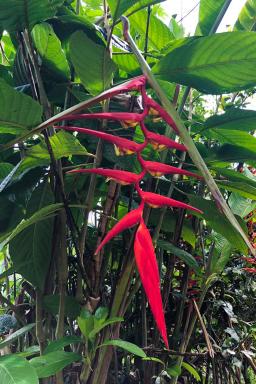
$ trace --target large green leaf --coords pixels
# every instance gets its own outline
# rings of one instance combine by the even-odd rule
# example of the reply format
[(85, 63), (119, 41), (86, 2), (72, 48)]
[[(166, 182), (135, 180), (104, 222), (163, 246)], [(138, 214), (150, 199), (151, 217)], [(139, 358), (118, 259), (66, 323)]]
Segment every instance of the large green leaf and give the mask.
[(239, 30), (245, 30), (250, 31), (255, 30), (256, 22), (256, 1), (254, 0), (247, 0), (241, 11), (235, 24), (233, 29), (236, 31)]
[(63, 4), (64, 0), (28, 0), (24, 1), (20, 0), (8, 0), (8, 4), (5, 0), (0, 0), (0, 30), (6, 30), (10, 32), (17, 31), (22, 31), (26, 27), (32, 28), (35, 23), (45, 20), (54, 16), (57, 10), (57, 8)]
[(108, 0), (108, 4), (110, 8), (112, 16), (114, 20), (118, 19), (121, 15), (127, 13), (127, 11), (134, 12), (143, 8), (149, 5), (159, 3), (165, 1), (163, 0), (138, 0), (140, 1), (134, 0)]
[(123, 349), (133, 354), (142, 358), (143, 358), (147, 357), (145, 353), (141, 348), (134, 344), (120, 339), (112, 339), (114, 340), (109, 340), (103, 341), (105, 342), (98, 347), (109, 346), (115, 346)]
[(231, 145), (235, 145), (239, 144), (240, 147), (244, 147), (249, 150), (254, 152), (256, 149), (256, 138), (248, 133), (243, 131), (234, 130), (222, 129), (217, 130), (213, 129), (212, 129), (205, 132), (205, 136), (212, 139), (219, 141), (219, 142), (224, 144), (226, 143)]
[[(153, 49), (160, 50), (172, 40), (174, 39), (174, 36), (170, 30), (165, 23), (155, 16), (151, 14), (150, 21), (148, 31), (148, 40), (150, 45)], [(145, 36), (147, 28), (147, 10), (142, 10), (135, 13), (129, 17), (130, 22), (133, 27), (144, 36)]]
[(9, 355), (0, 357), (0, 374), (1, 380), (3, 384), (39, 384), (38, 377), (36, 371), (29, 363), (26, 359), (16, 355)]
[(220, 115), (215, 115), (208, 118), (204, 123), (203, 128), (200, 132), (203, 133), (209, 129), (220, 130), (227, 130), (225, 129), (233, 130), (237, 130), (250, 132), (256, 129), (256, 111), (236, 108), (232, 108)]
[(35, 327), (35, 323), (31, 323), (21, 328), (10, 335), (4, 340), (1, 342), (0, 343), (0, 349), (4, 348), (6, 346), (11, 344), (20, 337), (28, 332)]
[[(75, 319), (79, 314), (81, 309), (79, 304), (77, 300), (72, 296), (66, 296), (65, 299), (65, 315), (71, 318)], [(58, 314), (60, 297), (58, 296), (60, 295), (48, 295), (43, 297), (43, 305), (47, 311), (49, 311), (51, 314), (56, 315)]]
[(195, 34), (208, 35), (210, 31), (216, 20), (216, 18), (219, 14), (224, 4), (225, 4), (226, 0), (200, 0), (199, 21), (196, 30)]
[(239, 142), (238, 145), (225, 144), (220, 147), (216, 150), (210, 155), (206, 158), (206, 163), (218, 166), (219, 163), (231, 163), (246, 162), (251, 165), (256, 165), (255, 151), (250, 150), (245, 147), (239, 146)]
[(200, 217), (204, 218), (210, 227), (227, 239), (234, 249), (238, 250), (245, 254), (249, 253), (247, 247), (239, 233), (238, 233), (230, 223), (217, 208), (215, 202), (208, 200), (195, 196), (189, 195), (190, 204), (204, 211), (202, 215), (194, 213)]
[(256, 200), (256, 188), (246, 183), (240, 182), (224, 181), (220, 180), (222, 181), (217, 181), (217, 183), (218, 187), (232, 192), (235, 192), (244, 197), (252, 200)]
[(186, 369), (194, 378), (196, 381), (200, 382), (201, 380), (200, 376), (198, 372), (192, 365), (185, 362), (182, 362), (182, 367)]
[(243, 218), (245, 217), (251, 212), (256, 209), (256, 201), (252, 201), (249, 199), (243, 197), (239, 194), (234, 192), (230, 194), (228, 201), (230, 207), (233, 213)]
[(81, 81), (87, 90), (93, 95), (95, 95), (109, 88), (116, 68), (115, 64), (110, 57), (108, 50), (104, 47), (95, 43), (82, 32), (78, 31), (71, 36), (70, 43), (70, 55), (72, 63), (78, 76), (80, 77)]
[(189, 253), (177, 247), (171, 243), (163, 240), (158, 240), (157, 245), (161, 248), (165, 250), (170, 252), (182, 260), (192, 269), (199, 273), (200, 272), (200, 268), (197, 262), (193, 256)]
[(71, 352), (59, 351), (55, 351), (38, 357), (33, 358), (29, 361), (31, 368), (33, 367), (36, 371), (39, 378), (45, 378), (53, 375), (60, 371), (68, 365), (76, 361), (80, 361), (82, 358), (82, 356), (76, 353)]
[(8, 133), (13, 134), (22, 133), (22, 131), (35, 126), (41, 122), (42, 108), (39, 103), (35, 101), (30, 97), (19, 92), (15, 90), (4, 81), (5, 80), (0, 79), (0, 97), (1, 101), (0, 116), (0, 133)]
[[(59, 159), (63, 157), (68, 157), (74, 155), (80, 155), (82, 156), (89, 155), (85, 148), (81, 145), (78, 139), (73, 135), (65, 131), (61, 131), (54, 135), (49, 138), (52, 148), (55, 159)], [(50, 156), (46, 145), (44, 141), (40, 143), (35, 145), (26, 151), (26, 155), (19, 169), (18, 174), (20, 174), (27, 170), (40, 166), (47, 165), (50, 163)]]
[(174, 50), (161, 59), (153, 68), (154, 73), (163, 79), (175, 82), (193, 87), (205, 93), (217, 94), (236, 91), (248, 88), (256, 84), (256, 74), (255, 70), (256, 60), (256, 51), (253, 49), (256, 43), (256, 35), (252, 32), (228, 32), (199, 38)]
[(35, 25), (32, 31), (32, 36), (34, 45), (41, 57), (43, 64), (52, 71), (58, 77), (66, 79), (70, 77), (70, 70), (69, 65), (64, 52), (61, 46), (61, 42), (56, 35), (51, 25), (45, 22), (40, 24)]
[[(35, 286), (43, 289), (45, 278), (47, 274), (51, 257), (52, 247), (51, 241), (53, 228), (53, 222), (52, 218), (45, 220), (41, 220), (30, 226), (25, 229), (20, 233), (10, 242), (9, 249), (10, 255), (16, 271), (18, 272)], [(28, 214), (36, 212), (52, 203), (53, 197), (48, 183), (45, 183), (37, 188), (33, 193), (28, 205)]]

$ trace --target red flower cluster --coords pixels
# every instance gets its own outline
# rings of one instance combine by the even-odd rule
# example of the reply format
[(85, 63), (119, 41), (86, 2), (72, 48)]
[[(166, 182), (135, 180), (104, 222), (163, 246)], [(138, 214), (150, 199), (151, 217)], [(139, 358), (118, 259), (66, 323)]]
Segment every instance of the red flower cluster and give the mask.
[(163, 108), (146, 94), (146, 79), (143, 75), (119, 86), (115, 87), (104, 93), (104, 98), (109, 98), (122, 92), (137, 91), (142, 95), (143, 108), (143, 113), (124, 113), (126, 112), (106, 113), (76, 114), (65, 116), (65, 121), (69, 120), (86, 119), (103, 119), (120, 121), (125, 126), (133, 126), (139, 124), (144, 136), (144, 142), (140, 144), (133, 141), (103, 132), (72, 126), (57, 126), (54, 128), (74, 131), (95, 136), (109, 142), (113, 143), (117, 154), (122, 155), (136, 154), (142, 169), (141, 173), (135, 174), (127, 171), (97, 168), (98, 169), (82, 169), (74, 170), (68, 173), (94, 173), (111, 179), (123, 185), (134, 184), (140, 198), (141, 202), (138, 208), (128, 213), (110, 230), (96, 250), (95, 254), (101, 251), (102, 247), (114, 237), (124, 230), (138, 225), (135, 238), (134, 247), (134, 252), (137, 266), (143, 286), (147, 296), (149, 304), (159, 330), (167, 348), (168, 348), (168, 340), (165, 321), (160, 289), (160, 279), (156, 257), (150, 234), (143, 220), (143, 213), (144, 205), (147, 204), (153, 208), (157, 208), (165, 206), (187, 209), (201, 213), (201, 211), (185, 203), (163, 196), (149, 192), (144, 192), (139, 185), (145, 174), (148, 173), (155, 177), (158, 177), (165, 174), (178, 174), (200, 178), (200, 176), (179, 168), (156, 162), (146, 161), (142, 158), (141, 152), (149, 143), (157, 150), (162, 150), (167, 148), (185, 151), (187, 147), (162, 135), (154, 133), (148, 130), (143, 122), (146, 116), (152, 114), (159, 117), (164, 120), (178, 133), (178, 130), (172, 119)]

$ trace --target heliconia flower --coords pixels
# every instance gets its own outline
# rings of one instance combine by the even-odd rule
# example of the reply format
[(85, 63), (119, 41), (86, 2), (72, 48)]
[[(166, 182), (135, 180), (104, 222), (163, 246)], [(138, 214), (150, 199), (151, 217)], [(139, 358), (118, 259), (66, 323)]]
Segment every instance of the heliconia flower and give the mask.
[(246, 268), (241, 268), (247, 272), (252, 273), (256, 273), (256, 268), (244, 267)]
[(138, 208), (128, 213), (110, 230), (103, 240), (96, 249), (95, 254), (98, 254), (102, 248), (103, 247), (114, 237), (125, 230), (134, 226), (139, 223), (142, 217), (142, 216), (144, 204), (143, 201)]
[(133, 184), (138, 182), (142, 179), (145, 174), (145, 171), (139, 174), (136, 174), (131, 172), (119, 170), (111, 169), (95, 168), (92, 168), (88, 169), (77, 169), (67, 172), (68, 174), (81, 173), (92, 173), (100, 175), (104, 177), (106, 177), (111, 180), (113, 180), (122, 185), (126, 185)]
[(153, 193), (149, 192), (145, 192), (141, 190), (140, 189), (139, 193), (142, 199), (149, 205), (153, 208), (158, 208), (164, 206), (176, 207), (179, 208), (188, 209), (202, 214), (203, 212), (200, 210), (187, 204), (173, 199), (168, 197)]
[[(66, 115), (64, 119), (67, 121), (68, 120), (92, 119), (100, 119), (118, 121), (131, 122), (135, 122), (139, 123), (145, 116), (146, 112), (145, 110), (145, 113), (141, 113), (121, 112), (102, 112), (98, 113), (82, 114), (76, 114)], [(59, 120), (63, 120), (62, 116)]]
[(159, 177), (165, 174), (179, 174), (194, 177), (199, 179), (203, 178), (202, 177), (198, 175), (180, 168), (179, 168), (161, 163), (150, 161), (146, 161), (141, 158), (141, 163), (143, 166), (151, 175), (155, 177)]
[(90, 135), (95, 136), (101, 139), (109, 142), (114, 144), (116, 153), (118, 155), (128, 154), (133, 154), (142, 150), (146, 145), (146, 143), (139, 144), (133, 141), (113, 135), (104, 132), (83, 128), (72, 126), (55, 126), (54, 128), (58, 129), (62, 129), (70, 131), (74, 131)]
[(240, 259), (242, 259), (247, 262), (252, 264), (256, 264), (256, 259), (254, 258), (243, 257)]
[(149, 232), (142, 218), (140, 224), (136, 232), (134, 244), (134, 252), (137, 266), (141, 280), (143, 286), (151, 309), (153, 315), (160, 333), (164, 341), (167, 348), (169, 348), (165, 321), (162, 301), (160, 287), (160, 280), (157, 262), (153, 245), (151, 237)]
[(160, 151), (168, 148), (173, 149), (177, 149), (181, 151), (186, 151), (187, 149), (184, 145), (177, 142), (163, 135), (157, 134), (148, 130), (145, 126), (143, 122), (141, 122), (141, 128), (144, 134), (148, 141), (153, 147), (156, 150)]
[(164, 110), (162, 106), (159, 105), (156, 101), (151, 98), (147, 96), (145, 96), (146, 98), (147, 99), (143, 101), (147, 103), (146, 104), (147, 106), (153, 108), (153, 110), (156, 110), (163, 119), (169, 125), (173, 128), (175, 132), (179, 134), (178, 128), (177, 127), (174, 121), (170, 115)]

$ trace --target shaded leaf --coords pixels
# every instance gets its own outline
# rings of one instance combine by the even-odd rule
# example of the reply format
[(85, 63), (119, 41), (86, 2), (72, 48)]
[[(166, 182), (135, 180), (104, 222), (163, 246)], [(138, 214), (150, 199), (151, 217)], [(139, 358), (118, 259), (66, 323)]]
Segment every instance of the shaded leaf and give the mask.
[(159, 3), (165, 1), (163, 0), (138, 0), (140, 1), (134, 0), (108, 0), (108, 4), (110, 8), (113, 20), (115, 22), (121, 15), (126, 13), (127, 11), (134, 12), (149, 5)]
[[(66, 296), (65, 299), (65, 316), (67, 316), (74, 319), (77, 317), (80, 312), (80, 306), (77, 300), (72, 296)], [(43, 305), (47, 311), (48, 311), (54, 315), (58, 315), (59, 305), (59, 295), (48, 295), (43, 297)]]
[(210, 32), (215, 22), (217, 17), (226, 1), (227, 0), (200, 0), (199, 19), (199, 20), (195, 33), (196, 35), (200, 34), (204, 35), (208, 35)]
[(35, 323), (31, 323), (21, 328), (13, 333), (7, 337), (6, 336), (5, 340), (0, 343), (0, 349), (4, 348), (6, 346), (11, 344), (20, 337), (27, 333), (28, 332), (35, 327)]
[(0, 375), (2, 383), (7, 384), (23, 384), (27, 383), (32, 384), (39, 384), (38, 377), (34, 368), (30, 366), (29, 362), (26, 359), (16, 355), (9, 355), (0, 357)]
[(82, 341), (81, 337), (73, 335), (72, 336), (68, 336), (62, 337), (63, 338), (57, 340), (51, 341), (45, 349), (43, 354), (47, 354), (51, 352), (58, 351), (67, 346), (71, 344), (75, 344), (83, 342)]
[(109, 346), (115, 346), (123, 349), (131, 353), (136, 356), (138, 356), (142, 358), (146, 358), (147, 357), (145, 353), (141, 348), (134, 344), (123, 340), (118, 339), (115, 339), (111, 340), (107, 340), (102, 344), (98, 347)]
[(195, 380), (199, 382), (200, 380), (201, 382), (201, 380), (200, 376), (197, 371), (192, 365), (185, 362), (182, 362), (182, 367), (186, 369), (194, 378)]

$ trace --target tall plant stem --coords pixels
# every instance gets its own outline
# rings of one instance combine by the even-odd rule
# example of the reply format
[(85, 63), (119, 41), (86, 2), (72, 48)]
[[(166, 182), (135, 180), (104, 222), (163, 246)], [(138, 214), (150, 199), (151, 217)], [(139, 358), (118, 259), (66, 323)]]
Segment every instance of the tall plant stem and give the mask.
[(173, 119), (176, 126), (179, 132), (180, 137), (187, 148), (189, 154), (194, 163), (201, 172), (215, 201), (218, 208), (227, 218), (244, 240), (253, 255), (255, 255), (256, 253), (249, 240), (226, 202), (206, 165), (194, 143), (183, 122), (175, 109), (153, 75), (149, 66), (140, 52), (129, 32), (129, 22), (126, 17), (122, 16), (124, 31), (124, 35), (137, 59), (145, 76), (146, 76), (151, 86), (158, 96), (162, 104), (165, 109)]

